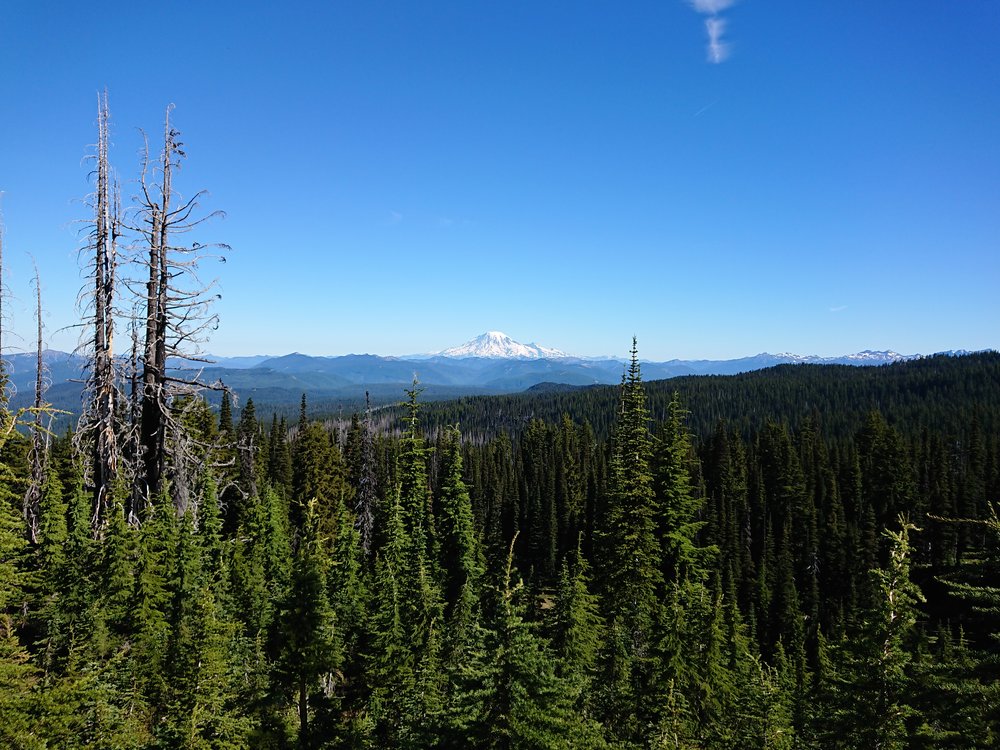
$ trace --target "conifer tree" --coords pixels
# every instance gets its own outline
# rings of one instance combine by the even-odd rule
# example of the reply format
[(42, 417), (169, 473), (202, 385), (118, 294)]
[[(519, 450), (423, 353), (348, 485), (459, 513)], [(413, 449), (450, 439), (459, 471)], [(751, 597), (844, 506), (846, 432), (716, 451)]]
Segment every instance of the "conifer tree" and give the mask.
[(697, 535), (706, 524), (698, 515), (705, 500), (697, 495), (693, 486), (690, 469), (693, 457), (689, 433), (683, 423), (683, 410), (679, 401), (679, 395), (675, 392), (668, 406), (666, 419), (657, 435), (652, 456), (652, 467), (656, 497), (657, 537), (662, 545), (660, 554), (662, 577), (665, 582), (672, 583), (686, 579), (704, 580), (710, 556), (718, 551), (717, 546), (706, 550), (697, 545)]
[(630, 363), (622, 382), (619, 418), (614, 431), (605, 505), (600, 522), (599, 550), (601, 591), (609, 637), (605, 646), (602, 668), (607, 676), (599, 702), (601, 715), (609, 729), (621, 739), (643, 734), (651, 717), (644, 716), (640, 703), (646, 703), (653, 672), (653, 627), (660, 613), (658, 595), (662, 582), (660, 546), (656, 536), (656, 506), (652, 475), (649, 468), (650, 454), (649, 419), (639, 366), (636, 342), (634, 338)]
[(560, 573), (556, 595), (556, 602), (552, 627), (552, 647), (558, 659), (558, 672), (571, 688), (577, 712), (586, 715), (591, 713), (590, 694), (593, 683), (598, 677), (598, 660), (604, 644), (604, 620), (600, 613), (598, 596), (590, 591), (589, 565), (581, 552), (582, 542), (578, 542), (577, 548), (571, 557), (564, 558)]
[(512, 580), (513, 543), (497, 593), (498, 601), (488, 643), (494, 658), (487, 680), (484, 713), (470, 740), (478, 747), (500, 750), (513, 750), (517, 748), (552, 748), (556, 747), (595, 748), (606, 747), (597, 722), (576, 711), (570, 682), (555, 673), (552, 655), (545, 640), (538, 634), (535, 626), (524, 619), (524, 606), (520, 598), (523, 584)]
[(369, 563), (375, 541), (375, 527), (379, 501), (379, 489), (376, 469), (375, 438), (371, 415), (371, 407), (368, 393), (366, 390), (366, 407), (363, 419), (353, 418), (347, 442), (348, 469), (352, 485), (355, 489), (355, 505), (354, 509), (363, 553)]
[(885, 535), (891, 544), (887, 568), (872, 570), (873, 587), (878, 593), (878, 603), (868, 612), (857, 636), (845, 642), (840, 691), (841, 706), (835, 714), (837, 721), (833, 736), (850, 738), (844, 746), (855, 748), (907, 748), (909, 733), (908, 726), (914, 721), (913, 692), (910, 664), (912, 657), (909, 643), (917, 617), (917, 605), (925, 600), (919, 589), (910, 579), (910, 534), (915, 528), (905, 517), (899, 517), (899, 531), (887, 531)]
[(311, 422), (297, 438), (293, 474), (293, 525), (297, 526), (302, 523), (303, 504), (315, 499), (321, 536), (329, 543), (333, 543), (339, 528), (342, 513), (351, 507), (351, 489), (347, 481), (347, 471), (339, 447), (332, 442), (330, 435), (319, 422)]
[[(236, 428), (238, 485), (244, 497), (258, 495), (263, 477), (263, 469), (266, 464), (266, 443), (256, 413), (252, 397), (242, 409), (239, 422)], [(237, 511), (236, 518), (238, 523), (240, 513)]]
[[(24, 521), (13, 509), (8, 497), (3, 497), (4, 492), (0, 492), (0, 685), (4, 686), (0, 691), (0, 743), (12, 747), (43, 748), (43, 744), (34, 736), (32, 716), (31, 692), (38, 678), (38, 674), (18, 636), (19, 614), (24, 600), (22, 560), (26, 548)], [(0, 361), (0, 448), (5, 443), (14, 427), (14, 418), (8, 411), (6, 405), (6, 374)], [(6, 490), (10, 475), (8, 467), (0, 463), (0, 485)]]
[(178, 527), (173, 507), (168, 494), (164, 490), (149, 509), (148, 516), (138, 534), (137, 557), (133, 587), (128, 607), (127, 620), (132, 643), (129, 660), (145, 703), (144, 710), (150, 711), (159, 705), (166, 685), (164, 665), (166, 659), (170, 628), (168, 614), (170, 599), (169, 579), (170, 565), (176, 550)]
[(440, 566), (444, 574), (443, 594), (446, 605), (454, 609), (464, 589), (476, 593), (485, 568), (485, 560), (475, 529), (470, 495), (462, 477), (463, 471), (460, 436), (456, 427), (448, 430), (445, 439), (442, 472), (443, 477), (439, 496), (440, 520), (439, 524), (441, 559)]
[(268, 642), (279, 603), (285, 600), (291, 565), (291, 547), (289, 539), (287, 506), (270, 487), (266, 487), (262, 496), (250, 497), (240, 525), (232, 541), (226, 560), (231, 587), (229, 596), (230, 616), (241, 626), (234, 643), (234, 656), (245, 676), (237, 698), (255, 719), (256, 733), (251, 744), (266, 746), (284, 736), (285, 728), (280, 716), (282, 705), (271, 693), (271, 666)]
[(279, 420), (276, 413), (272, 418), (272, 422), (268, 437), (268, 452), (269, 458), (267, 476), (272, 485), (282, 493), (286, 495), (291, 492), (293, 472), (293, 466), (290, 448), (287, 438), (287, 425), (283, 415)]
[(430, 452), (420, 432), (418, 398), (421, 391), (414, 381), (413, 388), (406, 391), (408, 398), (406, 404), (405, 431), (402, 438), (398, 460), (398, 475), (402, 518), (411, 546), (413, 558), (413, 570), (437, 564), (435, 529), (427, 473), (427, 458)]
[(414, 690), (415, 650), (417, 645), (410, 639), (405, 585), (403, 579), (410, 543), (402, 517), (398, 493), (390, 513), (386, 530), (386, 541), (376, 556), (372, 600), (374, 608), (370, 620), (371, 631), (367, 670), (372, 688), (369, 708), (373, 725), (373, 738), (379, 746), (393, 746), (397, 741), (397, 734), (403, 718), (405, 697)]
[[(158, 741), (168, 747), (233, 749), (245, 747), (250, 723), (240, 714), (242, 707), (233, 706), (234, 685), (231, 658), (235, 624), (224, 620), (216, 598), (221, 582), (213, 571), (212, 551), (203, 533), (196, 533), (191, 515), (181, 518), (173, 564), (169, 616), (169, 637), (165, 665), (166, 681), (156, 731)], [(210, 530), (216, 524), (209, 521)]]
[[(979, 561), (966, 561), (964, 566), (942, 577), (952, 596), (971, 610), (970, 625), (980, 632), (980, 642), (972, 645), (971, 654), (965, 653), (964, 639), (960, 639), (960, 646), (951, 660), (943, 660), (945, 668), (952, 673), (944, 689), (952, 701), (957, 693), (965, 698), (958, 710), (963, 712), (970, 705), (982, 707), (978, 712), (979, 720), (974, 724), (982, 735), (994, 739), (1000, 737), (1000, 657), (997, 652), (997, 645), (1000, 641), (1000, 588), (994, 584), (1000, 579), (1000, 519), (996, 505), (989, 504), (984, 519), (935, 519), (939, 523), (951, 523), (971, 526), (979, 533), (985, 534), (985, 544)], [(969, 737), (974, 732), (970, 726)]]
[(275, 623), (274, 641), (277, 647), (274, 676), (277, 684), (295, 706), (298, 719), (298, 745), (302, 748), (313, 748), (319, 746), (319, 736), (309, 728), (319, 712), (328, 711), (333, 697), (333, 675), (340, 665), (342, 655), (337, 647), (335, 615), (328, 599), (327, 582), (327, 560), (320, 532), (320, 519), (316, 499), (307, 504), (302, 531), (295, 556), (287, 595), (281, 604)]

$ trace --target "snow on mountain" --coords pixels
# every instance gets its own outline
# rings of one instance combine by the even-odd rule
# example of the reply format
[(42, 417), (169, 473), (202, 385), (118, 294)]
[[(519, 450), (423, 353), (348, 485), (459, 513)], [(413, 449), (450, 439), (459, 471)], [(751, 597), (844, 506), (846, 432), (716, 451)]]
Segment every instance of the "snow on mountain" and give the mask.
[(516, 341), (501, 331), (488, 331), (459, 346), (446, 349), (438, 353), (441, 356), (455, 358), (528, 359), (542, 359), (565, 358), (571, 356), (559, 350), (541, 346), (535, 343), (525, 344)]
[(823, 357), (816, 355), (801, 355), (785, 352), (773, 355), (766, 353), (757, 356), (763, 358), (772, 358), (778, 361), (786, 363), (831, 364), (878, 365), (918, 358), (922, 355), (903, 355), (891, 350), (881, 351), (866, 350), (856, 353), (833, 357)]
[(853, 361), (887, 363), (905, 360), (913, 359), (921, 355), (903, 355), (891, 350), (882, 351), (865, 350), (854, 354), (847, 355), (842, 359)]

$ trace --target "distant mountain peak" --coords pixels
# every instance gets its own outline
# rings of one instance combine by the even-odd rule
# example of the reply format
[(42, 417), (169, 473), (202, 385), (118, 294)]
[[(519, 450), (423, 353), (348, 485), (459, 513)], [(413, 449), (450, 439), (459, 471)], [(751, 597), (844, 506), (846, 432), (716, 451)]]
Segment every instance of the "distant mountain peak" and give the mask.
[(890, 350), (877, 351), (873, 350), (864, 350), (860, 352), (833, 357), (823, 357), (816, 355), (801, 355), (785, 352), (772, 355), (765, 352), (757, 356), (761, 358), (772, 358), (779, 361), (794, 363), (825, 364), (842, 364), (871, 365), (886, 364), (920, 358), (919, 354), (906, 355)]
[(564, 358), (570, 356), (560, 350), (541, 346), (535, 343), (525, 344), (516, 341), (501, 331), (488, 331), (459, 346), (450, 348), (440, 352), (440, 356), (455, 358), (469, 358), (473, 357), (499, 359), (539, 359)]

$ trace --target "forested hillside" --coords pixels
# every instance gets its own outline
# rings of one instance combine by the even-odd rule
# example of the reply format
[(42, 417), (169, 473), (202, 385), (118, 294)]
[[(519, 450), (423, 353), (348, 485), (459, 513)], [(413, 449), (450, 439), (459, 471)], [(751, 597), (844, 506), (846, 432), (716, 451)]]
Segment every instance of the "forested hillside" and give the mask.
[[(993, 351), (958, 356), (940, 355), (874, 367), (805, 364), (779, 366), (732, 376), (686, 376), (646, 383), (651, 414), (656, 421), (664, 418), (675, 391), (689, 410), (688, 427), (701, 438), (709, 435), (721, 419), (746, 438), (770, 421), (785, 421), (795, 430), (807, 419), (814, 421), (825, 436), (846, 437), (862, 427), (871, 411), (879, 411), (891, 424), (909, 433), (926, 426), (953, 432), (960, 431), (975, 415), (983, 427), (991, 430), (1000, 418), (1000, 353)], [(519, 432), (534, 418), (552, 421), (567, 413), (588, 421), (600, 437), (609, 435), (615, 416), (615, 405), (619, 396), (617, 387), (599, 386), (574, 388), (552, 384), (520, 394), (486, 397), (468, 397), (427, 407), (427, 424), (432, 428), (459, 422), (467, 438), (491, 437), (503, 432)]]
[[(190, 398), (173, 403), (185, 436), (162, 447), (170, 467), (181, 449), (197, 452), (197, 466), (182, 485), (169, 479), (137, 505), (134, 488), (117, 480), (104, 496), (91, 489), (72, 434), (53, 441), (46, 455), (34, 534), (19, 510), (33, 482), (31, 447), (4, 410), (4, 523), (0, 549), (4, 744), (13, 747), (718, 747), (993, 747), (1000, 720), (996, 649), (1000, 526), (990, 502), (1000, 497), (1000, 442), (992, 412), (972, 373), (996, 372), (994, 356), (926, 364), (924, 410), (913, 394), (887, 401), (906, 405), (906, 431), (889, 424), (879, 411), (867, 411), (857, 429), (827, 436), (814, 415), (782, 422), (806, 396), (795, 369), (758, 376), (790, 395), (749, 389), (776, 410), (738, 423), (718, 422), (700, 438), (692, 435), (690, 403), (643, 384), (637, 360), (603, 415), (591, 405), (587, 413), (612, 425), (607, 441), (573, 412), (470, 443), (453, 427), (426, 439), (418, 391), (413, 390), (398, 429), (376, 431), (364, 412), (342, 431), (309, 419), (307, 403), (295, 424), (258, 414), (250, 401), (234, 425), (228, 397), (219, 416)], [(949, 402), (968, 420), (940, 419), (933, 389), (947, 368), (968, 371), (967, 398), (949, 388)], [(840, 368), (822, 371), (820, 392), (848, 399), (853, 390)], [(572, 393), (534, 396), (538, 413), (559, 413)], [(846, 425), (865, 404), (841, 402)]]

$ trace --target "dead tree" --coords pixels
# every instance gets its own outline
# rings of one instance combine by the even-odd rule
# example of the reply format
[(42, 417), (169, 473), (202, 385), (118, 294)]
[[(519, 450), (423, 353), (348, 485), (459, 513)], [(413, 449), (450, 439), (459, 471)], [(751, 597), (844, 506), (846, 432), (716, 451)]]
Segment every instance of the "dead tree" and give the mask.
[(117, 287), (118, 245), (123, 229), (118, 188), (110, 166), (109, 151), (110, 118), (107, 93), (98, 94), (98, 139), (96, 148), (94, 172), (96, 183), (92, 201), (94, 212), (86, 250), (92, 261), (92, 284), (89, 294), (91, 316), (88, 322), (90, 361), (87, 383), (88, 398), (78, 431), (81, 439), (87, 441), (93, 493), (93, 527), (98, 530), (106, 519), (110, 498), (119, 469), (122, 422), (118, 415), (119, 392), (114, 350)]
[(23, 501), (23, 512), (29, 541), (35, 545), (39, 540), (41, 496), (45, 478), (45, 468), (47, 455), (47, 441), (43, 438), (47, 433), (42, 424), (42, 418), (46, 405), (43, 401), (44, 388), (43, 335), (40, 277), (36, 265), (35, 272), (37, 333), (35, 393), (32, 411), (34, 416), (31, 425), (31, 447), (29, 453), (30, 475), (28, 486)]
[(378, 491), (375, 464), (374, 432), (372, 422), (372, 410), (368, 391), (365, 392), (366, 402), (365, 416), (361, 428), (361, 468), (355, 506), (357, 520), (356, 524), (361, 540), (362, 549), (366, 558), (371, 555), (373, 541), (375, 516), (374, 510), (378, 500), (377, 495)]
[(118, 264), (118, 240), (122, 226), (117, 187), (113, 182), (108, 155), (109, 116), (107, 91), (99, 100), (98, 115), (97, 186), (93, 238), (94, 260), (94, 356), (91, 383), (92, 412), (94, 435), (93, 467), (94, 473), (94, 521), (99, 522), (107, 512), (108, 501), (118, 469), (119, 454), (118, 439), (119, 427), (116, 412), (118, 392), (115, 374), (115, 314), (116, 275)]
[[(143, 350), (138, 435), (140, 484), (147, 498), (161, 490), (167, 469), (193, 457), (185, 440), (167, 439), (185, 433), (171, 405), (179, 396), (193, 393), (205, 387), (196, 374), (182, 378), (183, 371), (173, 366), (175, 362), (197, 363), (206, 361), (197, 349), (204, 333), (216, 327), (217, 319), (208, 306), (218, 296), (211, 293), (215, 282), (202, 283), (198, 276), (198, 266), (208, 248), (226, 248), (226, 245), (178, 244), (177, 237), (192, 230), (206, 220), (223, 214), (217, 211), (200, 218), (194, 218), (203, 191), (184, 201), (174, 190), (173, 177), (186, 153), (170, 121), (171, 105), (166, 111), (162, 152), (154, 165), (147, 146), (140, 183), (139, 210), (139, 228), (145, 238), (144, 248), (139, 261), (145, 272), (144, 294), (140, 294), (139, 313), (145, 332)], [(187, 471), (176, 471), (174, 478), (184, 481)], [(186, 496), (188, 488), (174, 488), (179, 497)]]

